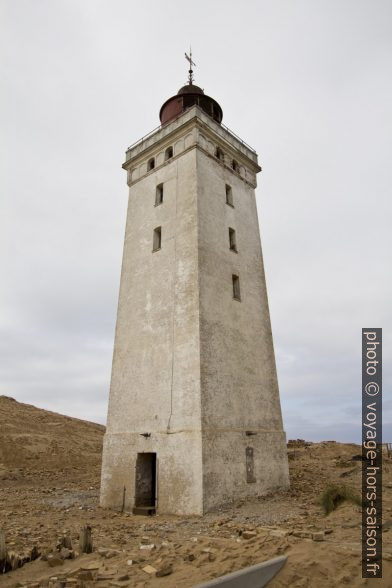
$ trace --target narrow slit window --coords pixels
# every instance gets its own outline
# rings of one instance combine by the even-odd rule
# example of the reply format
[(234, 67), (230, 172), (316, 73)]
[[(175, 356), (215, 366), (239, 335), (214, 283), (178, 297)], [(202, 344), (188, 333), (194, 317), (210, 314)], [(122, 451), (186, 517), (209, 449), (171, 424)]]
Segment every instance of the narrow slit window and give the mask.
[(225, 160), (224, 159), (224, 154), (222, 150), (218, 147), (217, 147), (215, 151), (215, 157), (221, 161)]
[(230, 186), (226, 184), (226, 203), (231, 206), (234, 207), (232, 190), (231, 186)]
[(152, 158), (148, 160), (147, 167), (147, 171), (150, 171), (154, 169), (155, 167), (155, 160), (156, 159)]
[(238, 173), (239, 171), (239, 166), (236, 160), (234, 158), (232, 161), (232, 169), (236, 172)]
[(240, 282), (239, 277), (240, 276), (232, 274), (233, 297), (234, 299), (239, 301), (241, 300), (240, 289)]
[(254, 451), (252, 447), (246, 447), (246, 473), (247, 483), (255, 483), (256, 481), (254, 469)]
[(167, 160), (173, 157), (173, 147), (171, 146), (167, 148), (165, 152), (165, 160)]
[(161, 249), (162, 233), (161, 227), (158, 227), (154, 229), (153, 236), (153, 251), (157, 251), (157, 250)]
[(155, 206), (157, 206), (163, 203), (163, 184), (159, 184), (158, 186), (157, 184), (156, 191)]
[(236, 232), (233, 228), (229, 228), (229, 240), (230, 250), (237, 252), (236, 236)]

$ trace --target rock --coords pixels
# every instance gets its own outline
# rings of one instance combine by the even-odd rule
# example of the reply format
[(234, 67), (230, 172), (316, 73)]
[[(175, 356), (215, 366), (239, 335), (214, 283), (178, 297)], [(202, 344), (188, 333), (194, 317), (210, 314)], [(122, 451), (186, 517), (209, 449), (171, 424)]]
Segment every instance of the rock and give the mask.
[(185, 562), (186, 561), (190, 561), (191, 562), (195, 560), (195, 555), (192, 553), (188, 554), (184, 557)]
[(152, 575), (150, 574), (154, 574), (158, 571), (153, 566), (149, 565), (146, 566), (141, 569), (146, 573)]
[(327, 530), (326, 528), (324, 532), (325, 534), (326, 535), (333, 533), (333, 529), (328, 528)]
[(96, 571), (88, 570), (82, 570), (78, 572), (78, 579), (81, 580), (85, 581), (94, 580), (96, 577)]
[(164, 564), (166, 565), (162, 565), (156, 572), (156, 577), (162, 577), (167, 576), (173, 573), (173, 568), (172, 564)]
[(324, 541), (325, 538), (323, 530), (319, 532), (314, 532), (312, 533), (312, 537), (313, 541)]
[(73, 548), (71, 539), (68, 533), (65, 533), (59, 540), (57, 545), (56, 547), (60, 552), (62, 547), (72, 550)]
[(211, 552), (208, 554), (208, 558), (209, 562), (212, 562), (216, 560), (216, 554)]
[(257, 532), (255, 531), (249, 531), (247, 530), (242, 532), (242, 537), (245, 539), (251, 539), (257, 536)]
[(88, 554), (93, 552), (92, 531), (92, 529), (90, 525), (86, 525), (81, 529), (79, 541), (80, 552), (82, 553), (86, 553)]
[(150, 544), (150, 540), (149, 537), (144, 536), (143, 538), (142, 536), (140, 540), (141, 544)]
[(117, 555), (120, 555), (122, 552), (118, 550), (106, 548), (98, 548), (97, 552), (101, 557), (105, 557), (107, 559), (114, 557)]
[(150, 550), (154, 549), (155, 545), (153, 544), (142, 544), (141, 546), (140, 544), (140, 549), (143, 550)]
[(37, 546), (33, 546), (33, 547), (30, 552), (30, 560), (33, 561), (37, 559), (40, 555), (39, 548), (38, 550)]
[(133, 561), (134, 560), (131, 559), (127, 560), (127, 564), (128, 566), (132, 566), (133, 565)]
[(287, 530), (282, 530), (278, 529), (276, 530), (272, 530), (270, 531), (270, 535), (276, 537), (286, 537), (292, 534), (292, 532)]
[(99, 572), (95, 578), (96, 581), (107, 580), (109, 580), (114, 579), (115, 575), (116, 575), (117, 571), (113, 572), (105, 571), (107, 572)]
[(60, 556), (63, 560), (68, 559), (74, 559), (75, 555), (74, 551), (65, 547), (62, 547), (60, 551)]
[(54, 567), (57, 566), (62, 565), (64, 564), (64, 560), (59, 556), (56, 556), (52, 554), (49, 554), (47, 557), (47, 561), (50, 567)]
[(117, 578), (118, 581), (125, 581), (130, 579), (130, 576), (128, 574), (124, 574), (118, 577)]
[(101, 563), (98, 561), (94, 561), (87, 564), (85, 564), (81, 566), (81, 570), (86, 571), (97, 570), (101, 567)]
[(312, 538), (312, 533), (309, 531), (293, 531), (292, 535), (296, 537), (303, 538)]

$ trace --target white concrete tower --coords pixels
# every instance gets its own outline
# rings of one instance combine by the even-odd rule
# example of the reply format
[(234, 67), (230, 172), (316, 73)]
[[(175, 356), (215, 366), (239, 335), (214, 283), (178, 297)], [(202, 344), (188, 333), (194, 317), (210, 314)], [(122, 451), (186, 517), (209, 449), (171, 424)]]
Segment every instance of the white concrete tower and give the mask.
[(128, 173), (129, 199), (114, 350), (107, 428), (104, 443), (100, 505), (126, 511), (183, 514), (200, 514), (240, 498), (259, 496), (278, 488), (287, 488), (289, 484), (287, 455), (281, 413), (255, 197), (256, 175), (260, 170), (255, 151), (221, 124), (222, 111), (219, 105), (191, 81), (165, 103), (160, 112), (161, 126), (128, 149), (123, 167)]

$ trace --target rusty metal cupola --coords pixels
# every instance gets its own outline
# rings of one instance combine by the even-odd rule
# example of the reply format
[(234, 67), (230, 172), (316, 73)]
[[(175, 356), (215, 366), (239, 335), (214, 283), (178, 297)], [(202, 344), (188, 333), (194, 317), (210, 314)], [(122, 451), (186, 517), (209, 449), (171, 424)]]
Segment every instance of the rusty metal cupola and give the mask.
[(192, 68), (195, 64), (192, 59), (192, 53), (190, 50), (190, 55), (185, 54), (186, 59), (189, 61), (190, 66), (188, 80), (189, 83), (180, 88), (176, 95), (168, 99), (162, 106), (159, 113), (160, 119), (162, 125), (168, 123), (190, 107), (197, 105), (217, 122), (221, 123), (223, 116), (223, 112), (219, 104), (212, 98), (204, 94), (204, 90), (193, 83), (193, 70)]

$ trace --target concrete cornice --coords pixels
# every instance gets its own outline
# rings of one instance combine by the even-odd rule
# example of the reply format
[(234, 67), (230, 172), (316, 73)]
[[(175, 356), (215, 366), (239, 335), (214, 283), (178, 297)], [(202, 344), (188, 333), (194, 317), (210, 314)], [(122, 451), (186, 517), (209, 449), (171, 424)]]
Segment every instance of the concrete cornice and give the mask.
[(228, 130), (211, 119), (199, 107), (195, 106), (188, 110), (172, 122), (160, 128), (152, 134), (143, 139), (127, 150), (126, 159), (122, 167), (127, 170), (131, 167), (138, 164), (143, 160), (152, 156), (158, 151), (169, 146), (176, 140), (182, 137), (183, 134), (195, 127), (208, 134), (208, 138), (228, 154), (251, 169), (254, 173), (258, 173), (261, 169), (257, 162), (257, 153), (247, 147), (241, 139), (237, 138)]

